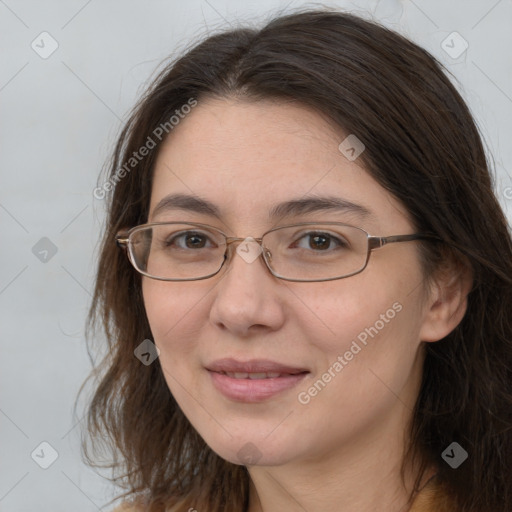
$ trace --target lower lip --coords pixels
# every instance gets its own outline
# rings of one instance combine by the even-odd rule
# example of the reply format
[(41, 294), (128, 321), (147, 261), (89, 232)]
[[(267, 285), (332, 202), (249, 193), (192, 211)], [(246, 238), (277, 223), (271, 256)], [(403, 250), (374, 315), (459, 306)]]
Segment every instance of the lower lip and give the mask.
[(216, 389), (228, 398), (236, 401), (252, 403), (259, 402), (269, 398), (279, 393), (294, 387), (308, 374), (304, 373), (273, 378), (257, 379), (239, 379), (233, 378), (221, 373), (209, 371)]

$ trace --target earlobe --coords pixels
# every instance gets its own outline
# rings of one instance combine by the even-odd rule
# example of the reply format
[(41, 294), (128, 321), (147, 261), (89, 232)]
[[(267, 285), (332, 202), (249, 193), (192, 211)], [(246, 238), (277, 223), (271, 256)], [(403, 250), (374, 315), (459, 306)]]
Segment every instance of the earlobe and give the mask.
[(461, 265), (460, 264), (451, 266), (451, 271), (445, 271), (437, 279), (433, 285), (429, 299), (425, 304), (425, 314), (422, 326), (420, 332), (420, 341), (433, 342), (441, 340), (453, 331), (459, 324), (462, 320), (467, 310), (468, 296), (471, 290), (473, 282), (472, 273), (469, 264)]

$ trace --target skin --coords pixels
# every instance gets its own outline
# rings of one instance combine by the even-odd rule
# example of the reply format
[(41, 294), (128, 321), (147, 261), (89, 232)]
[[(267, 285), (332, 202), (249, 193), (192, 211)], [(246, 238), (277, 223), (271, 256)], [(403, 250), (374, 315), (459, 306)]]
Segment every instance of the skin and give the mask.
[[(228, 267), (210, 279), (186, 282), (166, 282), (143, 278), (143, 293), (146, 310), (168, 386), (192, 425), (219, 456), (240, 465), (239, 450), (250, 442), (256, 447), (259, 460), (248, 469), (252, 480), (249, 512), (330, 510), (368, 512), (376, 510), (395, 512), (405, 505), (415, 474), (412, 467), (403, 486), (399, 474), (406, 432), (421, 380), (424, 342), (435, 342), (448, 334), (462, 320), (469, 284), (460, 279), (440, 278), (427, 290), (418, 257), (417, 242), (392, 244), (373, 252), (367, 268), (356, 276), (327, 282), (299, 283), (280, 280), (271, 275), (260, 257), (249, 264), (234, 251)], [(221, 229), (230, 236), (257, 237), (275, 225), (266, 218), (272, 204), (308, 195), (335, 195), (372, 210), (372, 217), (362, 218), (353, 213), (319, 212), (289, 219), (280, 224), (311, 221), (337, 221), (358, 226), (377, 236), (414, 233), (405, 209), (363, 169), (357, 160), (350, 162), (337, 148), (346, 135), (316, 112), (292, 102), (252, 102), (230, 99), (204, 99), (172, 132), (160, 150), (155, 168), (149, 222), (177, 220), (206, 223)], [(225, 356), (243, 360), (262, 358), (309, 369), (310, 373), (298, 386), (257, 404), (232, 401), (215, 389), (204, 365)], [(372, 325), (397, 302), (403, 307), (308, 404), (299, 403), (298, 393), (311, 387), (351, 345), (356, 336)], [(175, 210), (153, 215), (156, 204), (169, 193), (197, 194), (217, 205), (222, 213), (221, 220), (194, 212)]]

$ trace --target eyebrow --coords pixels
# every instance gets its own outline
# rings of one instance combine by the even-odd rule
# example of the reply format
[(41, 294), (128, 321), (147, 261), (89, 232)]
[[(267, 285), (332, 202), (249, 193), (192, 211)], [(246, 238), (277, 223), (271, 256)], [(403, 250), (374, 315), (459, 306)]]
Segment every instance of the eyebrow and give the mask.
[[(314, 196), (286, 201), (272, 206), (268, 216), (270, 220), (274, 220), (323, 211), (329, 211), (345, 213), (353, 213), (362, 218), (366, 218), (372, 216), (372, 212), (365, 207), (335, 196), (328, 196), (324, 197)], [(193, 212), (213, 217), (222, 220), (222, 215), (220, 209), (213, 203), (207, 200), (194, 195), (180, 194), (172, 194), (163, 198), (156, 206), (153, 211), (153, 216), (175, 209)]]

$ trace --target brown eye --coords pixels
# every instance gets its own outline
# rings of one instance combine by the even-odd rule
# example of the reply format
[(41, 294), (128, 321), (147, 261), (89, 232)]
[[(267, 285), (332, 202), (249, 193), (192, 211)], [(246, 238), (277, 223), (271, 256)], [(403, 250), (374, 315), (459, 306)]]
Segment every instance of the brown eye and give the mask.
[[(329, 233), (321, 232), (311, 232), (303, 235), (294, 245), (304, 249), (309, 249), (318, 252), (325, 251), (339, 247), (346, 247), (349, 245), (339, 238)], [(302, 240), (306, 243), (301, 243)]]
[(197, 232), (192, 232), (188, 231), (190, 232), (185, 232), (175, 235), (170, 238), (166, 240), (165, 245), (167, 247), (177, 246), (177, 248), (184, 249), (201, 249), (205, 247), (209, 239), (207, 235)]

